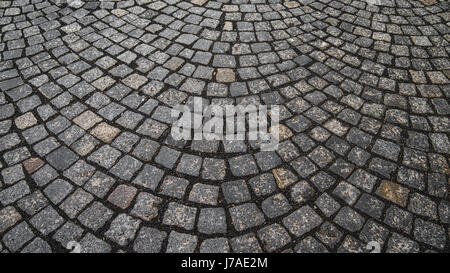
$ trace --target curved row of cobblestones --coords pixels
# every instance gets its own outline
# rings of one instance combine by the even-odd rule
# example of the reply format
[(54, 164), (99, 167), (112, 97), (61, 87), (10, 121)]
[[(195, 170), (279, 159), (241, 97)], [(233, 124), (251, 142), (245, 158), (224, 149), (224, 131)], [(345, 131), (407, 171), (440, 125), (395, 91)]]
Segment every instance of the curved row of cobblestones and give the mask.
[[(79, 241), (84, 252), (138, 251), (147, 252), (364, 252), (367, 242), (376, 241), (388, 252), (448, 252), (450, 211), (448, 198), (449, 115), (450, 35), (448, 2), (428, 6), (416, 1), (385, 1), (378, 6), (352, 0), (291, 1), (237, 0), (206, 1), (152, 0), (97, 2), (72, 1), (68, 6), (56, 1), (18, 0), (0, 2), (0, 243), (0, 252), (62, 252), (69, 241)], [(176, 141), (171, 136), (171, 107), (181, 103), (191, 105), (196, 96), (202, 97), (205, 104), (236, 105), (260, 104), (280, 105), (281, 141), (278, 151), (260, 152), (258, 141)]]

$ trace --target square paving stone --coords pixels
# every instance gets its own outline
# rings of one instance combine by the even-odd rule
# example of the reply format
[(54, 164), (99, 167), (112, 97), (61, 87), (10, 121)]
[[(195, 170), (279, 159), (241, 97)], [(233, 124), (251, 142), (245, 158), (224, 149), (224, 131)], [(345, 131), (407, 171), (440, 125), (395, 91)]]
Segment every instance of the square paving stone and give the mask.
[(203, 161), (202, 177), (203, 179), (216, 180), (223, 180), (226, 174), (226, 170), (227, 168), (224, 160), (220, 159), (209, 158), (205, 158)]
[(310, 236), (308, 236), (295, 246), (294, 250), (298, 253), (327, 253), (328, 251), (324, 245), (314, 238)]
[(108, 145), (104, 145), (97, 150), (88, 157), (88, 160), (100, 165), (101, 166), (108, 169), (112, 167), (116, 161), (121, 155), (121, 152), (114, 148)]
[(195, 184), (194, 184), (192, 189), (189, 195), (189, 201), (208, 205), (213, 205), (213, 206), (217, 205), (217, 203), (219, 192), (219, 187), (217, 186), (209, 185), (207, 184), (197, 183)]
[(291, 199), (300, 204), (311, 200), (315, 197), (316, 193), (314, 189), (307, 181), (303, 180), (291, 187), (290, 191), (290, 195)]
[(116, 165), (110, 170), (111, 173), (124, 180), (130, 180), (136, 172), (140, 169), (143, 164), (143, 163), (132, 157), (127, 155), (124, 156), (124, 157), (120, 159)]
[(131, 212), (132, 215), (140, 218), (145, 221), (150, 221), (158, 216), (158, 211), (159, 213), (160, 206), (163, 200), (160, 198), (148, 193), (142, 192), (137, 196), (136, 200), (135, 205)]
[(84, 186), (84, 189), (91, 193), (100, 198), (102, 198), (108, 193), (110, 188), (116, 183), (115, 179), (105, 174), (100, 171), (97, 171), (89, 180)]
[(25, 181), (22, 181), (15, 184), (14, 185), (0, 191), (0, 203), (4, 206), (6, 206), (15, 202), (30, 193), (30, 189), (28, 185)]
[(230, 168), (233, 175), (240, 177), (241, 176), (245, 176), (258, 173), (258, 170), (255, 162), (252, 156), (250, 155), (241, 155), (243, 156), (239, 156), (229, 159)]
[(273, 175), (271, 174), (266, 173), (252, 178), (248, 180), (248, 182), (252, 189), (254, 193), (258, 196), (264, 196), (270, 194), (276, 190), (277, 186)]
[(189, 184), (189, 181), (183, 178), (176, 177), (172, 176), (166, 176), (161, 185), (159, 192), (160, 193), (164, 195), (169, 196), (180, 199), (182, 199), (185, 193), (186, 189)]
[(55, 210), (50, 206), (49, 206), (34, 216), (30, 221), (31, 225), (37, 229), (38, 231), (44, 235), (47, 235), (62, 225), (65, 221), (58, 213), (56, 210)]
[(82, 128), (82, 129), (87, 130), (89, 129), (99, 122), (103, 119), (94, 113), (92, 111), (88, 110), (74, 119), (73, 122)]
[(5, 234), (3, 236), (2, 240), (5, 246), (6, 247), (10, 250), (14, 252), (21, 248), (21, 247), (35, 237), (35, 236), (32, 230), (29, 225), (25, 222), (21, 222), (21, 223), (12, 228), (12, 229)]
[(133, 240), (138, 229), (141, 221), (133, 218), (131, 216), (124, 214), (119, 214), (112, 222), (109, 229), (105, 234), (106, 237), (117, 243), (122, 246), (126, 246), (128, 244)]
[(96, 237), (90, 233), (89, 233), (84, 236), (80, 242), (81, 248), (81, 252), (84, 253), (110, 253), (111, 251), (111, 247), (109, 244), (102, 240)]
[(140, 138), (136, 135), (132, 133), (128, 132), (122, 132), (114, 141), (112, 144), (113, 147), (118, 149), (126, 153), (130, 152), (134, 145), (138, 142)]
[(279, 193), (267, 198), (262, 202), (261, 207), (265, 215), (270, 218), (275, 218), (279, 216), (283, 215), (289, 212), (292, 208), (288, 200), (283, 194)]
[(401, 186), (398, 184), (391, 181), (383, 180), (382, 180), (380, 185), (376, 191), (376, 194), (380, 196), (385, 199), (395, 203), (398, 205), (405, 207), (407, 204), (408, 196), (410, 191), (406, 188)]
[(414, 237), (419, 241), (437, 248), (443, 250), (446, 244), (446, 238), (445, 229), (441, 226), (434, 223), (417, 218), (414, 225), (415, 226), (414, 231)]
[(254, 233), (250, 233), (230, 239), (230, 243), (233, 251), (236, 253), (261, 253), (263, 252), (261, 247)]
[(369, 194), (363, 193), (363, 194), (356, 204), (355, 208), (361, 211), (374, 218), (380, 219), (382, 215), (385, 205), (383, 202)]
[(133, 151), (133, 155), (140, 159), (144, 161), (150, 161), (153, 157), (153, 156), (161, 145), (158, 142), (148, 139), (143, 138), (139, 143), (134, 149)]
[(210, 234), (225, 233), (227, 232), (227, 228), (225, 210), (222, 208), (204, 208), (200, 210), (198, 224), (198, 228), (199, 232), (206, 234)]
[(80, 240), (84, 230), (80, 227), (72, 222), (68, 221), (63, 226), (58, 229), (52, 237), (52, 239), (53, 239), (60, 243), (63, 247), (67, 247), (68, 243), (72, 241), (78, 241)]
[(133, 181), (132, 183), (153, 190), (155, 190), (159, 184), (164, 174), (164, 171), (154, 166), (146, 164), (142, 169), (142, 170)]
[(356, 211), (349, 207), (343, 207), (338, 213), (335, 217), (333, 221), (340, 226), (350, 231), (350, 232), (354, 232), (360, 230), (363, 226), (365, 219), (359, 214)]
[(78, 156), (68, 148), (63, 146), (51, 153), (46, 157), (48, 163), (54, 167), (58, 170), (65, 170), (78, 160)]
[(166, 146), (162, 146), (158, 154), (155, 158), (155, 162), (162, 165), (167, 168), (172, 168), (179, 157), (181, 153), (181, 152), (178, 151), (170, 148)]
[(379, 223), (370, 219), (367, 222), (362, 230), (360, 234), (360, 239), (365, 242), (369, 242), (374, 241), (378, 243), (382, 246), (384, 245), (389, 234), (389, 230), (386, 227)]
[(3, 169), (1, 172), (1, 174), (3, 178), (3, 182), (6, 184), (13, 184), (25, 178), (25, 177), (21, 163), (16, 165), (8, 168)]
[(34, 191), (34, 192), (27, 196), (21, 199), (17, 202), (18, 207), (23, 211), (29, 215), (33, 215), (35, 214), (42, 209), (47, 206), (48, 202), (48, 201), (44, 195), (39, 191)]
[(230, 246), (227, 239), (225, 238), (215, 238), (211, 239), (205, 239), (200, 246), (200, 253), (230, 253)]
[(230, 213), (233, 225), (238, 232), (257, 226), (262, 225), (265, 221), (264, 215), (254, 203), (247, 203), (237, 206), (233, 207), (229, 209), (229, 213)]
[(285, 189), (297, 181), (298, 181), (298, 177), (293, 173), (289, 170), (284, 168), (280, 168), (276, 169), (273, 169), (272, 172), (277, 184), (280, 189)]
[(413, 214), (408, 211), (399, 208), (399, 207), (393, 205), (387, 209), (386, 214), (384, 221), (385, 223), (394, 228), (404, 232), (406, 233), (410, 233), (413, 223)]
[(197, 215), (197, 208), (187, 206), (174, 202), (170, 202), (163, 218), (163, 224), (173, 226), (177, 226), (183, 228), (187, 230), (191, 230), (194, 228), (196, 213)]
[(317, 171), (317, 167), (307, 158), (305, 157), (301, 157), (291, 162), (290, 164), (299, 175), (303, 178), (305, 178)]
[(109, 195), (108, 200), (109, 202), (122, 209), (126, 209), (129, 207), (137, 192), (137, 188), (127, 185), (124, 184), (117, 186), (113, 192)]
[(142, 227), (138, 234), (136, 238), (133, 246), (133, 250), (139, 253), (160, 253), (163, 242), (167, 239), (167, 234), (165, 231), (161, 231), (157, 229), (149, 227)]
[(40, 238), (37, 238), (35, 239), (25, 247), (24, 247), (20, 253), (52, 253), (52, 251), (49, 244), (47, 244), (44, 240)]
[(20, 213), (13, 207), (11, 205), (0, 210), (0, 232), (2, 233), (9, 228), (13, 226), (19, 221), (23, 218), (22, 217)]
[(100, 140), (106, 143), (111, 143), (120, 132), (120, 129), (114, 127), (110, 125), (105, 122), (103, 122), (96, 126), (91, 132), (91, 134)]
[(361, 193), (357, 188), (350, 184), (344, 181), (342, 181), (337, 185), (333, 191), (333, 195), (339, 198), (344, 201), (349, 205), (353, 205), (356, 201)]
[(272, 169), (276, 167), (281, 164), (281, 160), (278, 155), (274, 152), (268, 151), (264, 151), (255, 154), (255, 157), (259, 167), (264, 171)]
[(390, 238), (388, 242), (387, 250), (385, 251), (388, 253), (418, 253), (420, 250), (419, 244), (416, 242), (399, 234), (394, 232)]
[(112, 217), (113, 213), (113, 211), (112, 211), (99, 202), (95, 202), (91, 205), (79, 215), (77, 219), (79, 220), (81, 224), (95, 231), (104, 226), (107, 221)]
[(79, 188), (64, 201), (59, 207), (67, 214), (69, 218), (73, 219), (74, 218), (92, 201), (93, 201), (94, 197), (89, 193)]
[(325, 244), (331, 248), (334, 248), (338, 244), (341, 239), (343, 235), (343, 234), (336, 226), (329, 222), (324, 222), (320, 227), (319, 229), (315, 234), (318, 239)]
[(56, 179), (44, 189), (44, 192), (48, 199), (54, 204), (59, 204), (64, 198), (68, 196), (73, 189), (73, 187), (70, 183), (65, 180), (60, 179)]
[(166, 252), (169, 253), (193, 253), (196, 248), (198, 241), (198, 240), (197, 236), (192, 235), (183, 233), (180, 233), (175, 231), (171, 231), (169, 235), (167, 247)]
[(181, 173), (187, 174), (193, 176), (199, 176), (199, 172), (201, 167), (202, 162), (202, 158), (198, 156), (187, 154), (183, 154), (178, 165), (176, 170)]
[(32, 144), (33, 144), (41, 140), (42, 140), (48, 136), (48, 132), (47, 131), (43, 125), (37, 125), (33, 127), (26, 130), (22, 132), (23, 137), (24, 137), (27, 143)]
[(320, 225), (323, 221), (321, 217), (310, 207), (306, 205), (300, 208), (289, 215), (282, 220), (284, 226), (293, 234), (298, 237), (299, 237), (315, 228)]
[(263, 244), (264, 249), (269, 252), (272, 252), (278, 249), (283, 247), (292, 241), (288, 233), (281, 225), (277, 224), (273, 224), (271, 225), (263, 228), (258, 231), (258, 237), (259, 237)]
[(222, 186), (222, 192), (227, 203), (234, 204), (242, 203), (250, 200), (251, 198), (248, 188), (245, 182), (245, 180), (235, 180), (237, 181), (233, 181), (222, 183), (221, 188)]
[(72, 182), (78, 185), (82, 185), (93, 175), (95, 171), (95, 167), (92, 166), (88, 164), (84, 161), (82, 160), (77, 161), (77, 162), (64, 172), (64, 176), (67, 178)]

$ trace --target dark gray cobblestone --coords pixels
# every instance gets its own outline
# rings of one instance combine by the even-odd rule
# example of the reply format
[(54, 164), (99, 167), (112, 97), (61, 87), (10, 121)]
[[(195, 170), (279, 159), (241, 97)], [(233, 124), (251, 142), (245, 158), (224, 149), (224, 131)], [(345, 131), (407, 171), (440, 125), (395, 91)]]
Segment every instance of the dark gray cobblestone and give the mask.
[[(450, 14), (448, 1), (427, 6), (416, 0), (392, 0), (387, 7), (356, 0), (293, 1), (213, 0), (80, 1), (76, 7), (45, 0), (0, 1), (0, 252), (67, 252), (66, 246), (69, 241), (80, 242), (83, 253), (107, 252), (245, 252), (365, 252), (367, 242), (380, 242), (382, 252), (449, 252), (449, 225), (450, 83)], [(262, 151), (256, 141), (176, 141), (170, 135), (172, 107), (178, 104), (192, 105), (195, 96), (202, 97), (204, 104), (276, 104), (280, 106), (281, 143), (275, 152)]]

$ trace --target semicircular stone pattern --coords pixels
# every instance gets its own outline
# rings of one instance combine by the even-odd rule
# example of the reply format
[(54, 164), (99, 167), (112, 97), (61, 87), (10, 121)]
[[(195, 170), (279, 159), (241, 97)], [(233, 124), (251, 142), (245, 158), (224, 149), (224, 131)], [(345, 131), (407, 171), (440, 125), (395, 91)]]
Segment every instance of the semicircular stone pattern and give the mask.
[[(417, 1), (394, 0), (378, 1), (335, 0), (303, 1), (261, 0), (194, 0), (68, 1), (17, 0), (0, 2), (0, 252), (66, 252), (69, 241), (79, 242), (84, 252), (364, 252), (369, 241), (379, 243), (383, 252), (448, 252), (450, 211), (448, 157), (450, 150), (449, 135), (450, 15), (448, 2), (427, 6)], [(192, 104), (194, 97), (202, 97), (204, 104), (239, 105), (280, 105), (281, 141), (276, 151), (261, 151), (256, 141), (176, 141), (171, 136), (171, 108), (178, 104)]]

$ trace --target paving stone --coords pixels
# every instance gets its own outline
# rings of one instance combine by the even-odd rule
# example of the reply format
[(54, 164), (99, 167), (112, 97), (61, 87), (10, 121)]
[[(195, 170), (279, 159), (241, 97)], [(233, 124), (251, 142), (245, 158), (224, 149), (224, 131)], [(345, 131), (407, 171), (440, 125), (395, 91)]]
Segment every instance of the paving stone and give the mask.
[(409, 212), (401, 209), (395, 206), (392, 206), (386, 210), (386, 216), (384, 222), (392, 227), (397, 229), (406, 233), (410, 233), (411, 229), (412, 229), (413, 219), (413, 215)]
[(247, 203), (241, 205), (230, 208), (229, 210), (234, 228), (238, 231), (242, 231), (262, 224), (265, 222), (264, 216), (255, 204), (251, 203)]
[(289, 215), (283, 219), (283, 225), (293, 234), (297, 237), (299, 237), (308, 232), (312, 230), (321, 224), (323, 220), (312, 208), (307, 205), (300, 208)]
[(13, 207), (11, 205), (0, 210), (0, 220), (1, 218), (0, 231), (2, 233), (8, 229), (9, 228), (13, 226), (19, 221), (23, 218), (22, 217), (18, 211)]
[(111, 251), (111, 247), (109, 244), (90, 233), (89, 233), (84, 236), (80, 242), (81, 248), (81, 252), (84, 253), (110, 253)]
[(222, 208), (205, 208), (200, 210), (199, 218), (198, 223), (198, 229), (201, 233), (208, 234), (227, 233), (227, 228), (225, 210)]
[(6, 247), (12, 251), (16, 251), (33, 238), (35, 237), (29, 225), (25, 222), (21, 222), (21, 223), (17, 225), (9, 231), (3, 236), (2, 240), (5, 246)]
[(136, 252), (141, 253), (157, 253), (161, 251), (162, 244), (167, 239), (167, 234), (165, 231), (161, 231), (157, 229), (148, 227), (142, 227), (137, 236), (136, 237), (133, 248)]
[(208, 205), (217, 205), (217, 201), (219, 193), (219, 187), (205, 184), (197, 183), (198, 184), (194, 184), (192, 189), (189, 195), (189, 201)]
[(132, 183), (138, 185), (148, 188), (152, 190), (155, 190), (160, 182), (164, 174), (164, 171), (154, 166), (146, 164), (139, 173), (133, 181)]
[(83, 225), (95, 231), (104, 226), (108, 220), (112, 217), (113, 213), (112, 211), (103, 205), (99, 202), (95, 202), (81, 213), (77, 218), (80, 222)]
[(393, 182), (385, 180), (382, 180), (381, 183), (376, 192), (381, 197), (397, 204), (404, 207), (406, 204), (408, 197), (409, 191), (408, 189), (397, 184)]
[(189, 181), (185, 179), (177, 177), (171, 176), (166, 176), (164, 180), (162, 182), (160, 188), (160, 193), (164, 195), (169, 196), (180, 199), (182, 199), (185, 193), (187, 186), (189, 185)]
[(141, 167), (144, 164), (133, 157), (126, 155), (118, 161), (110, 171), (111, 171), (111, 173), (124, 180), (130, 180), (134, 175)]
[(135, 219), (125, 214), (119, 214), (112, 222), (109, 229), (105, 234), (105, 236), (122, 246), (129, 244), (134, 238), (136, 234), (140, 224), (140, 220)]
[(425, 221), (419, 218), (415, 219), (414, 227), (415, 227), (413, 232), (415, 238), (419, 241), (424, 243), (435, 247), (439, 249), (444, 249), (445, 245), (446, 237), (444, 228), (431, 222)]
[(60, 148), (56, 150), (49, 154), (46, 158), (49, 163), (58, 170), (64, 170), (71, 166), (71, 165), (77, 161), (78, 157), (76, 154), (69, 149), (65, 147), (60, 147)]
[(196, 213), (197, 215), (197, 208), (187, 206), (174, 202), (170, 202), (167, 209), (164, 215), (163, 224), (167, 225), (176, 226), (183, 228), (187, 230), (191, 230), (194, 228)]
[(353, 232), (357, 231), (361, 229), (365, 221), (365, 219), (359, 214), (355, 211), (349, 207), (346, 206), (341, 209), (335, 217), (334, 220), (335, 223), (351, 232)]
[(175, 231), (171, 231), (168, 238), (168, 242), (166, 252), (169, 253), (193, 253), (197, 245), (198, 241), (198, 240), (197, 236), (191, 235), (189, 234), (179, 233)]
[(114, 185), (115, 181), (115, 179), (99, 171), (97, 171), (86, 183), (84, 186), (84, 189), (91, 193), (100, 198), (102, 198), (108, 193), (110, 188)]
[(104, 122), (96, 126), (91, 132), (91, 134), (100, 140), (107, 143), (111, 143), (120, 132), (120, 130)]
[(109, 195), (108, 200), (109, 202), (122, 209), (126, 209), (129, 207), (137, 192), (137, 188), (127, 185), (124, 184), (117, 186), (113, 192)]
[(418, 253), (420, 250), (419, 244), (416, 242), (401, 235), (397, 233), (393, 233), (388, 242), (387, 251), (387, 253)]
[(229, 159), (228, 161), (230, 165), (231, 172), (236, 176), (240, 177), (241, 176), (245, 176), (253, 174), (257, 174), (258, 172), (256, 164), (253, 158), (249, 155), (243, 155), (245, 156), (240, 156)]
[(78, 189), (66, 199), (64, 201), (59, 207), (64, 211), (67, 216), (71, 219), (75, 218), (91, 201), (93, 201), (94, 197), (89, 193), (81, 189)]
[(21, 181), (9, 187), (0, 191), (0, 201), (4, 207), (15, 202), (30, 193), (30, 189), (26, 182), (25, 181)]
[(296, 253), (324, 253), (328, 252), (325, 246), (317, 240), (314, 238), (310, 236), (308, 236), (308, 237), (304, 239), (294, 247), (296, 248), (294, 249)]
[(262, 253), (262, 249), (256, 237), (253, 233), (249, 233), (244, 235), (230, 239), (230, 243), (232, 250), (236, 253)]
[(160, 206), (162, 202), (162, 199), (153, 195), (148, 193), (142, 192), (137, 196), (135, 205), (131, 212), (131, 214), (135, 216), (140, 218), (145, 221), (150, 221), (156, 217), (158, 216)]
[(50, 201), (55, 204), (59, 204), (64, 198), (68, 196), (73, 189), (73, 186), (68, 182), (64, 180), (60, 179), (56, 179), (45, 188), (44, 191), (45, 194)]
[(112, 167), (121, 154), (121, 152), (114, 148), (108, 145), (104, 145), (97, 150), (88, 157), (88, 160), (100, 165), (101, 166), (108, 169)]
[(274, 224), (263, 228), (258, 231), (258, 236), (262, 242), (263, 244), (264, 249), (268, 251), (268, 252), (272, 252), (284, 246), (290, 242), (292, 240), (287, 232), (281, 225), (277, 224)]
[(68, 243), (72, 241), (78, 241), (80, 240), (83, 233), (83, 229), (77, 225), (69, 221), (68, 221), (56, 231), (52, 238), (58, 242), (64, 247), (67, 247)]
[(230, 253), (230, 246), (227, 239), (225, 238), (214, 238), (212, 239), (206, 239), (201, 243), (200, 248), (200, 253)]
[(343, 234), (336, 226), (329, 222), (324, 222), (315, 234), (318, 239), (326, 245), (332, 248), (333, 248), (338, 244), (341, 239), (343, 235)]
[(53, 209), (53, 208), (49, 206), (34, 216), (30, 221), (31, 225), (37, 229), (38, 231), (44, 235), (47, 235), (62, 225), (65, 221), (58, 213), (58, 212)]

